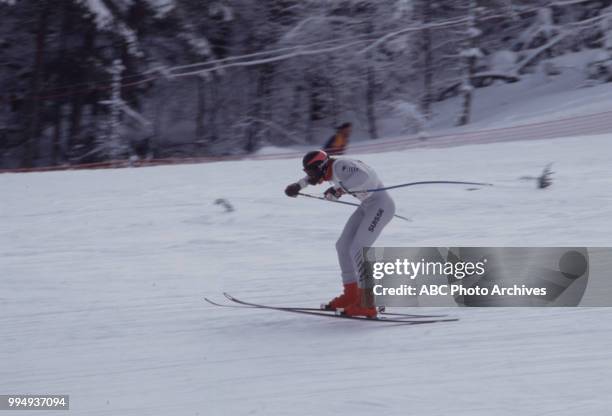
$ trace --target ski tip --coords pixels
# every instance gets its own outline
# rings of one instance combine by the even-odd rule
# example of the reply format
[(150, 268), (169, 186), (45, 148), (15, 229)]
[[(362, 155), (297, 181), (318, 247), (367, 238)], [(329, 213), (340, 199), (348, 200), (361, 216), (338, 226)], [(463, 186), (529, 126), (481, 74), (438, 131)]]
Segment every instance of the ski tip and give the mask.
[(210, 299), (206, 297), (202, 298), (208, 303), (215, 306), (224, 306), (220, 304), (216, 302), (215, 302)]

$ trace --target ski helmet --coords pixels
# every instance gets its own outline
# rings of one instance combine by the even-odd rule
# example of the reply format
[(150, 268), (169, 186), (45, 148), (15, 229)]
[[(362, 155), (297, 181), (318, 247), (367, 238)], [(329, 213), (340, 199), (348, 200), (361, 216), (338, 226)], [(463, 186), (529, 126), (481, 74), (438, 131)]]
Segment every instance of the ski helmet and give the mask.
[(322, 150), (315, 150), (307, 153), (303, 158), (303, 168), (304, 172), (308, 175), (308, 181), (312, 186), (321, 182), (325, 172), (329, 158), (326, 152)]

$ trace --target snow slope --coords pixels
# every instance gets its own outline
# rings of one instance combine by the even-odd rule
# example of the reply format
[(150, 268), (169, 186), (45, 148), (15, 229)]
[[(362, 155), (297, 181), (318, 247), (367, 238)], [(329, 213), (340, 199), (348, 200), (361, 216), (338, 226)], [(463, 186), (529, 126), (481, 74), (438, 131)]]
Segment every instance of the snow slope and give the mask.
[[(559, 75), (547, 75), (543, 64), (538, 65), (532, 72), (521, 76), (521, 80), (515, 83), (495, 82), (491, 86), (474, 89), (470, 124), (459, 128), (455, 126), (461, 113), (463, 97), (457, 96), (438, 102), (433, 102), (433, 119), (425, 123), (423, 135), (453, 134), (462, 131), (475, 131), (521, 125), (607, 112), (612, 111), (612, 83), (600, 83), (588, 79), (584, 62), (592, 62), (601, 51), (596, 49), (567, 54), (547, 60), (561, 70)], [(381, 138), (396, 137), (401, 136), (407, 119), (411, 119), (410, 115), (381, 112), (379, 116), (378, 131)], [(354, 142), (369, 141), (368, 124), (363, 121), (355, 123), (354, 133), (350, 139)], [(332, 133), (327, 131), (318, 136), (321, 142)], [(405, 133), (415, 133), (409, 129)]]
[[(612, 84), (595, 82), (587, 79), (586, 69), (583, 62), (592, 62), (600, 52), (599, 50), (587, 50), (557, 57), (548, 60), (561, 70), (561, 74), (552, 76), (546, 74), (541, 63), (534, 72), (522, 76), (521, 81), (514, 83), (506, 83), (498, 81), (489, 87), (474, 89), (472, 120), (464, 129), (475, 130), (510, 126), (604, 112), (612, 111)], [(434, 110), (437, 117), (430, 127), (433, 129), (454, 126), (461, 104), (462, 97), (452, 97), (454, 98), (436, 103)]]
[[(246, 299), (277, 304), (315, 306), (335, 295), (341, 287), (333, 245), (351, 209), (314, 200), (285, 198), (283, 187), (301, 175), (297, 160), (249, 161), (133, 169), (0, 175), (3, 200), (0, 209), (0, 267), (3, 285), (0, 294), (0, 393), (50, 393), (71, 395), (71, 415), (305, 415), (330, 414), (373, 415), (607, 415), (612, 404), (612, 308), (537, 309), (442, 309), (462, 319), (458, 322), (410, 327), (316, 318), (266, 311), (215, 308), (201, 301), (204, 295), (220, 300), (222, 290)], [(393, 220), (377, 243), (382, 246), (537, 245), (612, 246), (611, 139), (610, 135), (364, 155), (359, 158), (376, 168), (386, 184), (435, 179), (490, 181), (498, 186), (467, 193), (463, 187), (431, 186), (393, 191), (399, 213), (413, 218), (412, 224)], [(517, 180), (522, 175), (536, 175), (547, 162), (555, 162), (556, 182), (550, 189), (536, 190), (534, 184)], [(213, 202), (224, 197), (236, 208), (231, 213)]]

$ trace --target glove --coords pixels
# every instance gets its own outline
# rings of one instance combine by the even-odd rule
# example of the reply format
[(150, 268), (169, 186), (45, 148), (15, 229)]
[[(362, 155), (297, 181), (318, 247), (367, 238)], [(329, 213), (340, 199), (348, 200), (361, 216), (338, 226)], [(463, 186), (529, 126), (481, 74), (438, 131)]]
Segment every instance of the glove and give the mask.
[(293, 183), (293, 184), (288, 185), (285, 190), (285, 194), (290, 197), (297, 197), (299, 192), (301, 189), (301, 185), (297, 183)]
[(335, 201), (339, 199), (344, 193), (341, 189), (336, 189), (336, 188), (332, 186), (325, 191), (324, 194), (325, 199), (332, 201)]

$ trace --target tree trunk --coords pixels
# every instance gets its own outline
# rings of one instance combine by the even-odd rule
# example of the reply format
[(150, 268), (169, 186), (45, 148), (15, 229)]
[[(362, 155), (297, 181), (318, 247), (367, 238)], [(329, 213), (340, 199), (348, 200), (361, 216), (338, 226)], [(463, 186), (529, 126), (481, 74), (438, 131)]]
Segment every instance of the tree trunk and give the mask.
[(162, 140), (164, 113), (167, 95), (170, 87), (160, 86), (159, 89), (160, 91), (157, 95), (155, 101), (152, 138), (150, 142), (150, 148), (149, 150), (153, 158), (157, 158), (161, 156)]
[(212, 73), (212, 81), (207, 83), (209, 85), (210, 89), (208, 96), (210, 97), (209, 103), (210, 107), (208, 112), (207, 130), (208, 132), (209, 142), (214, 142), (218, 140), (218, 128), (217, 123), (219, 103), (219, 96), (217, 86), (219, 82), (218, 74)]
[(205, 87), (206, 89), (205, 81), (200, 77), (196, 77), (197, 89), (197, 101), (196, 124), (196, 130), (195, 134), (198, 145), (203, 145), (205, 142), (205, 131), (204, 127), (205, 105)]
[[(374, 68), (371, 63), (373, 58), (371, 52), (366, 53), (367, 70), (366, 79), (367, 77), (366, 97), (366, 109), (370, 139), (378, 139), (376, 112), (375, 108), (376, 102), (375, 94), (376, 92), (376, 84)], [(367, 34), (371, 34), (375, 31), (372, 22), (370, 21), (367, 25)]]
[(25, 146), (22, 164), (25, 167), (32, 167), (34, 162), (38, 157), (39, 147), (39, 143), (41, 132), (41, 112), (42, 110), (40, 94), (41, 82), (43, 78), (44, 62), (48, 22), (47, 14), (47, 7), (39, 6), (37, 21), (37, 26), (35, 42), (35, 56), (30, 86), (30, 96), (28, 102), (25, 131)]
[(303, 112), (301, 106), (300, 108), (302, 91), (303, 90), (302, 86), (298, 84), (298, 85), (294, 86), (293, 91), (292, 105), (290, 111), (289, 122), (291, 130), (296, 131), (296, 127), (302, 119)]
[(62, 110), (62, 106), (61, 101), (55, 103), (54, 107), (54, 128), (52, 146), (51, 164), (54, 165), (58, 164), (60, 160), (64, 159), (62, 152), (61, 145), (63, 117)]
[[(52, 166), (66, 160), (65, 148), (63, 148), (64, 128), (64, 106), (65, 100), (62, 98), (56, 98), (54, 103), (53, 118), (53, 133), (51, 159)], [(67, 55), (67, 40), (73, 21), (69, 2), (62, 2), (61, 11), (61, 24), (59, 34), (56, 58), (58, 65), (61, 65)], [(58, 77), (58, 85), (67, 84), (72, 81), (63, 75), (63, 71), (61, 71)]]
[(319, 104), (319, 96), (317, 90), (316, 75), (309, 75), (307, 84), (308, 92), (308, 121), (306, 135), (306, 139), (308, 143), (314, 143), (314, 123), (320, 118), (319, 113), (320, 109)]
[(377, 125), (377, 121), (375, 111), (375, 75), (373, 70), (371, 66), (368, 66), (367, 73), (366, 105), (367, 116), (368, 122), (368, 127), (370, 139), (378, 139)]
[(258, 120), (267, 120), (270, 118), (269, 99), (271, 89), (270, 87), (274, 73), (274, 67), (270, 64), (263, 64), (260, 68), (258, 75), (255, 103), (249, 127), (247, 131), (247, 144), (245, 150), (250, 153), (256, 150), (259, 144), (257, 139), (261, 132), (262, 125)]
[(466, 63), (464, 71), (464, 80), (462, 85), (463, 97), (462, 112), (457, 124), (461, 126), (470, 123), (471, 117), (471, 110), (473, 98), (473, 93), (474, 87), (472, 81), (473, 76), (476, 72), (477, 55), (476, 54), (478, 44), (477, 40), (478, 36), (477, 34), (475, 10), (476, 6), (475, 0), (469, 0), (469, 12), (468, 31), (466, 45)]
[(421, 104), (423, 114), (427, 119), (431, 119), (431, 108), (433, 92), (432, 90), (433, 80), (433, 56), (431, 36), (431, 31), (427, 26), (431, 21), (431, 9), (430, 0), (422, 0), (422, 22), (425, 27), (422, 32), (423, 40), (424, 66), (424, 77), (423, 82), (424, 92)]
[(257, 73), (257, 85), (251, 111), (249, 111), (250, 117), (246, 131), (246, 143), (244, 149), (246, 152), (251, 153), (255, 151), (257, 145), (256, 141), (257, 129), (257, 121), (261, 116), (264, 86), (265, 82), (265, 70), (260, 68), (260, 69)]
[(83, 98), (79, 91), (74, 90), (73, 89), (74, 93), (71, 105), (70, 124), (70, 128), (69, 135), (73, 142), (79, 143), (83, 142), (80, 140), (81, 130), (81, 125), (83, 105)]

